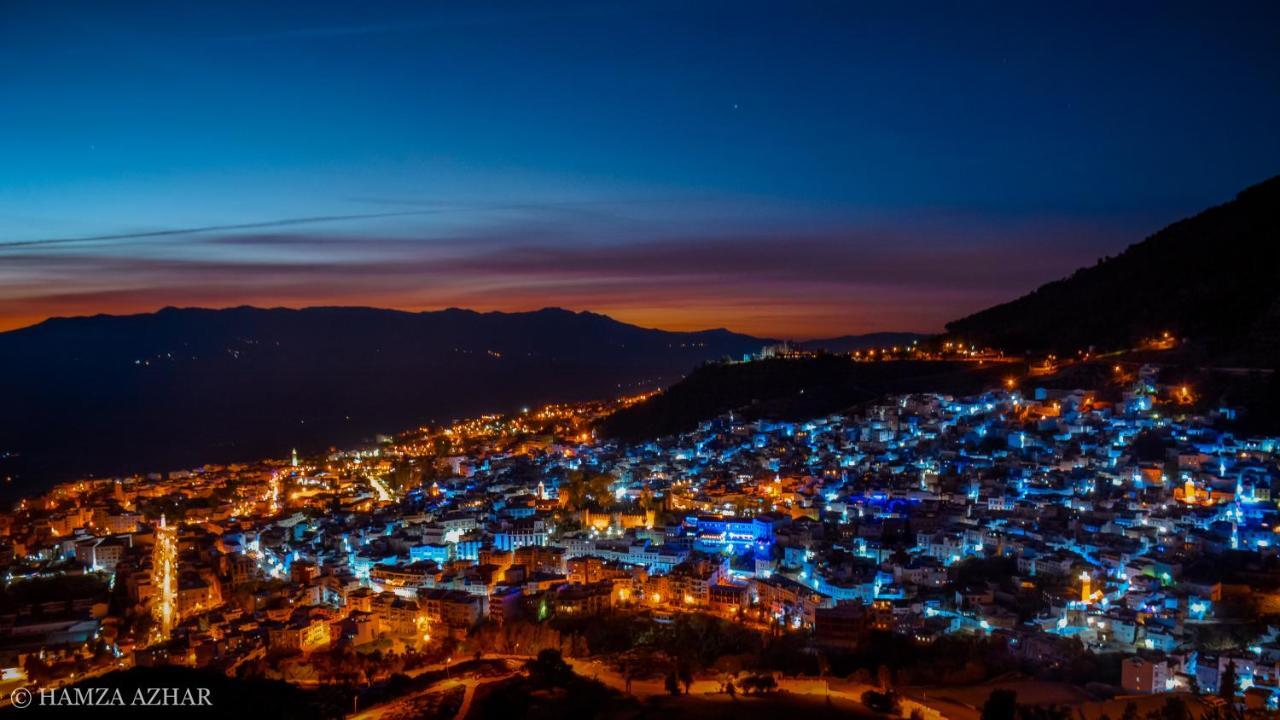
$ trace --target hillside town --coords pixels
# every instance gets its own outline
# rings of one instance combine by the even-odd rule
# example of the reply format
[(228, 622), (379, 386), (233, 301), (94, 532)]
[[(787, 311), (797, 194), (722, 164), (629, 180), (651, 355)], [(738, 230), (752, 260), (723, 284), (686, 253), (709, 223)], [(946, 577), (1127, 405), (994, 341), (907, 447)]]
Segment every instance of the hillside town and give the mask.
[[(414, 430), (359, 447), (239, 464), (63, 484), (0, 515), (0, 555), (7, 585), (0, 634), (3, 687), (55, 687), (121, 668), (167, 665), (210, 668), (238, 677), (263, 672), (306, 686), (353, 679), (321, 659), (340, 651), (364, 658), (364, 681), (451, 658), (454, 652), (532, 654), (542, 639), (535, 629), (565, 619), (635, 616), (660, 624), (690, 613), (712, 616), (771, 637), (793, 636), (811, 651), (833, 656), (859, 650), (886, 632), (923, 648), (951, 636), (985, 640), (1022, 661), (1053, 669), (1084, 652), (1121, 657), (1119, 675), (1093, 678), (1126, 694), (1219, 693), (1224, 684), (1242, 708), (1275, 709), (1280, 699), (1279, 517), (1272, 489), (1280, 482), (1280, 440), (1236, 435), (1224, 429), (1234, 410), (1197, 404), (1194, 388), (1163, 384), (1155, 367), (1115, 367), (1114, 393), (1040, 387), (1030, 374), (970, 398), (918, 393), (891, 397), (847, 413), (790, 423), (725, 414), (683, 435), (626, 446), (597, 437), (598, 420), (647, 396), (530, 409)], [(587, 655), (594, 649), (561, 641), (567, 655)]]

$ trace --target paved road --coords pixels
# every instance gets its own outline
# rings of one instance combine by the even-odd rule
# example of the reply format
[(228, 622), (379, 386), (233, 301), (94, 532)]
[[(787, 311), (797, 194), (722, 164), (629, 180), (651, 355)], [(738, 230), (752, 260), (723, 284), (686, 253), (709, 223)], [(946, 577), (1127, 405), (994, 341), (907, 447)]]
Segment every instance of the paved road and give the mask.
[(467, 681), (463, 701), (456, 714), (454, 720), (464, 720), (469, 710), (475, 695), (476, 689), (481, 685), (507, 679), (513, 675), (505, 675), (507, 676), (485, 678), (477, 680), (471, 680)]
[[(464, 689), (463, 700), (453, 720), (464, 720), (474, 700), (476, 690), (479, 686), (508, 679), (516, 675), (518, 671), (513, 670), (505, 674), (480, 678), (468, 676), (446, 678), (416, 692), (371, 707), (348, 717), (354, 720), (381, 720), (384, 716), (411, 715), (409, 704), (415, 699), (425, 695), (443, 692), (459, 687)], [(432, 671), (445, 670), (446, 664), (442, 663), (416, 669), (407, 674), (415, 676)], [(484, 659), (530, 659), (518, 656), (488, 656)]]

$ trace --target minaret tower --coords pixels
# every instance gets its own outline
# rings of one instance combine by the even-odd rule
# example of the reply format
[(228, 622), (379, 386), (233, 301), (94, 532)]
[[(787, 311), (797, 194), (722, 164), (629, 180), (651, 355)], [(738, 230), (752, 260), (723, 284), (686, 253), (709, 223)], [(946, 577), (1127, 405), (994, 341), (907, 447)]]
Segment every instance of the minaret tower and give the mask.
[(177, 572), (176, 529), (168, 525), (163, 514), (155, 531), (155, 541), (152, 560), (152, 584), (154, 595), (152, 602), (153, 629), (153, 642), (168, 641), (177, 618), (176, 598), (178, 581)]

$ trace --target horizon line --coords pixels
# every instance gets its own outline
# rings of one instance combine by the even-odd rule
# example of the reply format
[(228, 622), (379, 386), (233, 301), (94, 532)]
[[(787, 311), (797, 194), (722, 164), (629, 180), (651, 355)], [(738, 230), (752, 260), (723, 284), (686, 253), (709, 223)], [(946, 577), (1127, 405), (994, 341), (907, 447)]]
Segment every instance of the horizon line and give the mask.
[(531, 314), (548, 311), (560, 311), (576, 315), (596, 315), (618, 323), (642, 329), (671, 333), (690, 334), (713, 332), (727, 332), (760, 340), (804, 343), (885, 334), (908, 334), (930, 337), (941, 333), (910, 330), (888, 330), (809, 337), (766, 337), (738, 331), (723, 326), (690, 330), (678, 330), (643, 325), (619, 319), (609, 314), (587, 309), (577, 310), (557, 305), (550, 305), (528, 310), (479, 310), (457, 306), (450, 306), (431, 309), (413, 310), (401, 308), (369, 305), (283, 305), (266, 306), (247, 304), (225, 306), (165, 305), (153, 310), (127, 313), (113, 313), (103, 312), (90, 314), (52, 315), (26, 325), (0, 330), (0, 335), (31, 329), (52, 321), (135, 317), (155, 315), (167, 310), (223, 312), (231, 310), (246, 309), (264, 311), (353, 310), (368, 310), (418, 315), (456, 311), (473, 313), (479, 315), (512, 315)]

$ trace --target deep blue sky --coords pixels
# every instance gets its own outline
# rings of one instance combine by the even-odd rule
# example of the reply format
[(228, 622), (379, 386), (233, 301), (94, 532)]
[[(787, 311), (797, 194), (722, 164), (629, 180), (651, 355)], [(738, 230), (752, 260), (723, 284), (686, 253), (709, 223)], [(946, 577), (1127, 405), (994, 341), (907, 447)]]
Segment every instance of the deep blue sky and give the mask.
[(722, 326), (778, 336), (810, 336), (883, 329), (937, 330), (946, 319), (1015, 296), (1280, 171), (1280, 4), (919, 4), (898, 11), (839, 3), (237, 3), (30, 2), (0, 4), (0, 329), (54, 315), (151, 310), (164, 305), (337, 304), (514, 309), (559, 305), (670, 328)]

